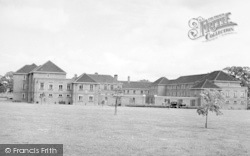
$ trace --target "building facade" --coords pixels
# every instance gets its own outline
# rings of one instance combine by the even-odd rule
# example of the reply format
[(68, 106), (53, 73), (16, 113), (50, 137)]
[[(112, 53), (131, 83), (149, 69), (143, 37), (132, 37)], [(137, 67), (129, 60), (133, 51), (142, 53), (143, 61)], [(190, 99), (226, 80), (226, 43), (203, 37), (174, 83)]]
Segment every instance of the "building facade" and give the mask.
[(130, 77), (129, 76), (127, 81), (121, 81), (122, 85), (122, 90), (123, 94), (121, 100), (121, 104), (124, 105), (145, 105), (147, 102), (147, 97), (149, 94), (149, 87), (151, 84), (151, 82), (145, 81), (130, 81)]
[[(203, 103), (200, 97), (200, 93), (205, 90), (213, 89), (217, 90), (221, 92), (225, 99), (225, 104), (221, 107), (224, 109), (247, 109), (247, 87), (242, 87), (240, 84), (241, 82), (230, 76), (222, 71), (216, 71), (206, 74), (194, 75), (186, 76), (182, 76), (174, 80), (166, 81), (161, 85), (165, 87), (164, 93), (163, 91), (159, 94), (154, 94), (154, 100), (155, 100), (154, 104), (161, 105), (165, 102), (170, 103), (173, 101), (185, 104), (190, 107), (200, 107)], [(158, 87), (157, 83), (153, 83), (152, 88)]]
[(13, 100), (16, 101), (35, 103), (63, 104), (93, 105), (99, 104), (105, 100), (105, 104), (114, 104), (115, 100), (113, 96), (116, 88), (121, 88), (123, 84), (117, 81), (117, 74), (113, 77), (109, 75), (89, 74), (82, 74), (81, 76), (70, 79), (66, 79), (66, 72), (65, 72), (51, 61), (49, 61), (44, 64), (40, 66), (34, 64), (30, 65), (26, 65), (20, 69), (16, 71), (13, 77), (14, 81), (13, 94), (14, 92)]

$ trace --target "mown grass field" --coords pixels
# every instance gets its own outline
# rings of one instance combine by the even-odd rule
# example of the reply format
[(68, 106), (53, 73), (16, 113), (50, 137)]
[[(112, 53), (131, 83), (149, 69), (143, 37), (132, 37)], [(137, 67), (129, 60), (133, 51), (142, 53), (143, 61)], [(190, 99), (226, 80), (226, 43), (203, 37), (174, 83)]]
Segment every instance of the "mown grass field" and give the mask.
[(250, 155), (250, 111), (242, 110), (224, 110), (222, 116), (218, 116), (210, 113), (208, 120), (208, 129), (204, 129), (204, 124), (205, 118), (197, 114), (196, 110), (188, 109), (141, 108), (131, 107), (118, 107), (118, 114), (114, 116), (114, 107), (104, 106), (85, 106), (63, 105), (49, 105), (18, 103), (12, 103), (0, 102), (0, 144), (8, 143), (11, 144), (64, 144), (64, 156), (106, 155), (122, 155), (126, 156), (131, 155), (138, 155), (142, 156), (153, 155), (174, 155), (178, 156), (182, 155), (199, 156), (205, 155), (210, 156), (227, 156)]

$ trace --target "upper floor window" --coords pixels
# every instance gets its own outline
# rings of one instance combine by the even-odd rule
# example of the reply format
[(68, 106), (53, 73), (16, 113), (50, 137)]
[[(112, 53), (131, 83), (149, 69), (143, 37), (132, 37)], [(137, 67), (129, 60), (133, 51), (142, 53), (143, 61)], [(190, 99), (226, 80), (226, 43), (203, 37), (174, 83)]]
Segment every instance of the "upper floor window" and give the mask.
[(104, 87), (104, 90), (107, 90), (107, 85), (105, 83)]
[(133, 90), (133, 94), (136, 94), (136, 90)]
[(63, 90), (63, 85), (59, 85), (59, 90)]
[(141, 91), (141, 94), (143, 94), (143, 91)]
[(127, 94), (129, 94), (129, 90), (127, 90)]
[(90, 85), (90, 91), (93, 91), (93, 85)]
[(67, 94), (67, 98), (70, 98), (72, 96), (69, 94)]
[(59, 94), (60, 99), (62, 96), (63, 98), (62, 94)]
[(234, 94), (234, 98), (238, 97), (237, 96), (237, 92), (235, 90)]
[(79, 90), (83, 90), (83, 85), (80, 85), (79, 88)]
[(44, 90), (44, 83), (42, 83), (44, 82), (40, 83), (40, 90)]
[(67, 84), (67, 90), (70, 90), (71, 86), (70, 88), (70, 84)]
[(49, 94), (49, 97), (52, 98), (54, 96), (51, 94)]
[(110, 87), (112, 91), (114, 88), (114, 86), (112, 85)]
[(245, 97), (245, 93), (243, 91), (241, 94), (242, 99), (243, 98)]
[(51, 84), (49, 84), (49, 90), (53, 90), (53, 85)]
[(23, 85), (23, 90), (27, 89), (26, 88), (26, 85), (24, 83)]

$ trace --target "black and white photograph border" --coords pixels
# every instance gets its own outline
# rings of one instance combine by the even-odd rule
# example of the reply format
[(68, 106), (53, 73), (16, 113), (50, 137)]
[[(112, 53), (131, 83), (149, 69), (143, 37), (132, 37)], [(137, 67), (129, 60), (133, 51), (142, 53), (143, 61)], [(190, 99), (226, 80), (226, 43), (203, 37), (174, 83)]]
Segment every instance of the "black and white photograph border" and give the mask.
[(250, 53), (249, 34), (250, 22), (247, 18), (249, 11), (250, 1), (222, 0), (70, 0), (0, 0), (0, 155), (6, 156), (11, 155), (31, 155), (80, 156), (84, 155), (95, 156), (160, 155), (189, 156), (250, 156)]

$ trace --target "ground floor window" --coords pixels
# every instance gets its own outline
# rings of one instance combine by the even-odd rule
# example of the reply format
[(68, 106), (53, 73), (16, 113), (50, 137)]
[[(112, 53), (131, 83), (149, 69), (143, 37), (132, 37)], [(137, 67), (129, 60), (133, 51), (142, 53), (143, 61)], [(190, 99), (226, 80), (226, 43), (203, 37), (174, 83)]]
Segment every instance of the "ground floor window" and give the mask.
[(83, 101), (83, 96), (79, 95), (78, 97), (78, 101)]
[(23, 99), (25, 99), (25, 93), (23, 93), (22, 96)]
[(190, 103), (191, 101), (191, 106), (195, 106), (195, 100), (191, 100)]
[(93, 102), (94, 98), (93, 96), (89, 96), (89, 102)]

